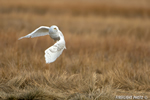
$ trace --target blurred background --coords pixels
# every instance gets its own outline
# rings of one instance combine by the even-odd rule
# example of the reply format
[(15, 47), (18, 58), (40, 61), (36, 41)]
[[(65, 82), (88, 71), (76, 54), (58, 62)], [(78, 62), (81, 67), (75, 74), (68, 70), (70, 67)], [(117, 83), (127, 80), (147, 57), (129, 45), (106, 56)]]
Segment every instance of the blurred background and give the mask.
[[(88, 55), (91, 54), (98, 56), (98, 60), (101, 55), (110, 56), (115, 54), (122, 55), (127, 55), (131, 61), (140, 62), (143, 57), (147, 56), (146, 60), (148, 63), (150, 52), (149, 54), (150, 30), (150, 0), (89, 0), (79, 0), (75, 1), (65, 0), (58, 0), (54, 1), (50, 0), (32, 0), (28, 1), (20, 0), (11, 1), (7, 0), (0, 0), (0, 20), (1, 18), (0, 25), (0, 46), (1, 50), (0, 56), (5, 57), (7, 53), (3, 53), (10, 49), (15, 48), (14, 52), (17, 52), (18, 57), (19, 56), (27, 52), (29, 53), (32, 52), (31, 49), (36, 51), (33, 53), (39, 53), (42, 55), (44, 54), (44, 50), (54, 43), (52, 39), (47, 36), (31, 39), (26, 39), (19, 41), (16, 39), (27, 34), (31, 32), (40, 26), (46, 26), (57, 25), (63, 33), (65, 37), (67, 49), (64, 54), (68, 57), (72, 57), (66, 60), (70, 60), (73, 56), (80, 55), (79, 53), (83, 51), (85, 53), (86, 51)], [(7, 60), (10, 57), (6, 57)], [(42, 56), (42, 62), (44, 59)]]

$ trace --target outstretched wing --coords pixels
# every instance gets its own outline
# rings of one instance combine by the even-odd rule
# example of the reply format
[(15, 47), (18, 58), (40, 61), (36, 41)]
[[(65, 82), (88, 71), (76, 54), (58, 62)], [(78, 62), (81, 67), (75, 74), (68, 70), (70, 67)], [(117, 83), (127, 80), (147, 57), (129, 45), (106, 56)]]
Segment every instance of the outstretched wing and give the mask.
[(50, 63), (55, 61), (62, 53), (65, 48), (65, 47), (64, 43), (61, 44), (59, 40), (58, 42), (57, 42), (52, 46), (45, 50), (45, 57), (46, 63)]
[(46, 35), (49, 35), (49, 27), (45, 26), (41, 26), (29, 34), (20, 38), (19, 39), (19, 40), (23, 38), (30, 38), (31, 37), (32, 38)]

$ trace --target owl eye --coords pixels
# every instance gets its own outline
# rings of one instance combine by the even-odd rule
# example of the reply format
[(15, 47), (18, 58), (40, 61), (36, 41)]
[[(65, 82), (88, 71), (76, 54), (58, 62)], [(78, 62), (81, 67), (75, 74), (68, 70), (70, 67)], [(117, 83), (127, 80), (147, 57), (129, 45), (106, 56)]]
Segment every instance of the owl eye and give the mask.
[(54, 30), (57, 30), (55, 27)]

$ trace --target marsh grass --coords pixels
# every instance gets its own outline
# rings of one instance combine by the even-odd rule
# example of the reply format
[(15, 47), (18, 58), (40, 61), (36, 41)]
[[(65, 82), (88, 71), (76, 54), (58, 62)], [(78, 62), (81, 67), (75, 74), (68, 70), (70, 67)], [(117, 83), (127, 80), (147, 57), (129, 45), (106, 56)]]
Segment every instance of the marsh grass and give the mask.
[[(99, 6), (94, 2), (86, 4), (79, 4), (79, 8), (75, 8), (77, 3), (67, 2), (75, 6), (66, 6), (67, 4), (60, 2), (51, 2), (50, 6), (46, 6), (49, 1), (46, 0), (42, 2), (40, 1), (33, 3), (35, 1), (28, 2), (15, 0), (15, 2), (4, 0), (6, 1), (1, 0), (0, 15), (0, 92), (0, 99), (17, 100), (34, 100), (38, 99), (53, 100), (101, 100), (114, 100), (116, 95), (136, 95), (149, 96), (150, 86), (150, 48), (150, 31), (149, 27), (150, 25), (148, 0), (140, 1), (146, 6), (142, 6), (133, 0), (131, 4), (135, 5), (129, 7), (124, 3), (118, 1), (112, 5), (111, 7), (108, 3), (109, 2), (100, 1), (107, 6)], [(39, 26), (44, 25), (49, 26), (54, 24), (57, 25), (63, 33), (65, 37), (67, 50), (66, 48), (63, 53), (54, 63), (49, 64), (45, 64), (44, 54), (44, 50), (54, 44), (54, 41), (47, 36), (30, 39), (17, 40), (18, 38), (29, 33)], [(104, 9), (108, 9), (115, 12), (113, 15), (109, 12), (104, 12), (108, 14), (105, 16), (94, 12), (96, 8), (97, 13)], [(114, 7), (113, 5), (117, 5), (119, 4), (123, 6), (119, 9), (121, 13), (114, 9), (121, 7), (117, 6), (113, 9), (109, 9)], [(134, 12), (137, 7), (141, 18), (135, 13), (130, 14), (130, 10)], [(40, 14), (32, 13), (38, 8), (41, 12)], [(49, 11), (52, 7), (54, 12), (56, 12), (61, 9), (59, 13), (52, 13)], [(75, 16), (76, 11), (81, 13)], [(85, 16), (84, 11), (85, 11), (89, 14)], [(80, 11), (82, 5), (84, 9)], [(90, 9), (96, 4), (95, 8)], [(62, 5), (58, 7), (58, 9), (56, 5)], [(21, 6), (23, 8), (16, 8)], [(124, 14), (130, 15), (128, 17)], [(68, 7), (70, 11), (67, 11)], [(141, 12), (144, 11), (144, 14)]]

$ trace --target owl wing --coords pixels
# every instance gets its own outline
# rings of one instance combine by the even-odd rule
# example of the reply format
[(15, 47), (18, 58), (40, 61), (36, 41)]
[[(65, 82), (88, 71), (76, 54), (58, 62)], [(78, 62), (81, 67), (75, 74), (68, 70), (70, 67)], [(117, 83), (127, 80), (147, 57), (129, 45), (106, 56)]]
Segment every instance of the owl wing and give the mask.
[(63, 41), (59, 41), (57, 42), (52, 46), (45, 50), (45, 57), (46, 63), (50, 63), (55, 61), (62, 53), (65, 48), (65, 43), (64, 45)]
[(32, 38), (46, 35), (49, 35), (49, 27), (45, 26), (40, 26), (40, 27), (34, 30), (34, 31), (27, 35), (19, 38), (18, 40), (22, 39), (23, 38), (30, 38), (31, 37)]

